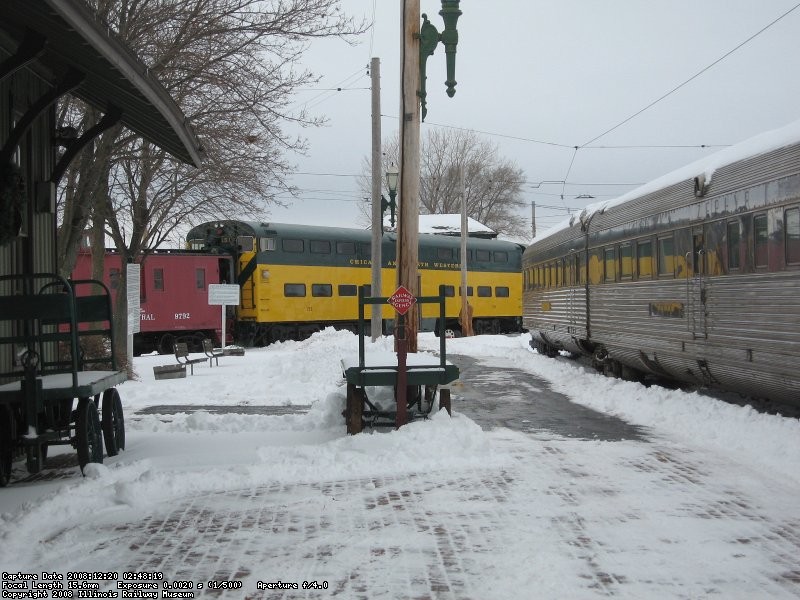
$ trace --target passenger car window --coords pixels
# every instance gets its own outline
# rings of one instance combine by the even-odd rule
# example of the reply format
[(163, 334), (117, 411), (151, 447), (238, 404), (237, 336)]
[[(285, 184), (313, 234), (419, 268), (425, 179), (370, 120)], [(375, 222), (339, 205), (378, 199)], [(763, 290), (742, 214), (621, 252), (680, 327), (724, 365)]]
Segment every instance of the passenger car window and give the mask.
[(789, 209), (785, 213), (785, 236), (786, 258), (787, 263), (792, 264), (800, 263), (800, 208)]
[(306, 288), (305, 284), (284, 284), (284, 297), (306, 297)]
[(357, 296), (357, 286), (348, 284), (339, 284), (338, 287), (338, 295), (342, 297), (353, 296)]
[(768, 227), (767, 216), (762, 214), (754, 216), (754, 261), (756, 267), (766, 267), (768, 264)]
[(508, 287), (502, 286), (497, 286), (499, 287), (495, 287), (495, 296), (499, 298), (507, 298), (510, 296), (509, 289)]
[(731, 270), (738, 270), (740, 266), (740, 225), (738, 220), (727, 222), (727, 247), (728, 269)]
[(331, 254), (331, 245), (330, 241), (326, 240), (310, 240), (309, 245), (309, 249), (311, 253), (320, 254)]
[(651, 278), (653, 274), (652, 263), (652, 242), (648, 241), (641, 241), (637, 243), (637, 272), (639, 278)]
[(312, 297), (332, 297), (332, 284), (312, 284)]
[(282, 239), (282, 248), (284, 252), (300, 253), (304, 251), (304, 244), (303, 240), (297, 239), (287, 239)]
[(489, 286), (478, 286), (477, 291), (478, 298), (479, 297), (491, 297), (492, 295), (492, 288)]
[(675, 268), (674, 245), (674, 241), (672, 236), (658, 239), (658, 272), (659, 276), (674, 276)]

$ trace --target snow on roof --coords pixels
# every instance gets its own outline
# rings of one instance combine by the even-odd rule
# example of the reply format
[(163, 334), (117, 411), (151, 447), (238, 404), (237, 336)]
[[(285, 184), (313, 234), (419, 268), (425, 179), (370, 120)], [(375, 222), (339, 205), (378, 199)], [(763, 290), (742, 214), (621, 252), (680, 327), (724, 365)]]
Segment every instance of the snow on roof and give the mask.
[[(461, 214), (430, 214), (428, 215), (419, 215), (419, 233), (423, 233), (447, 235), (460, 235), (461, 229)], [(468, 231), (470, 236), (475, 237), (490, 237), (494, 238), (498, 235), (491, 229), (468, 216)], [(392, 230), (388, 225), (388, 217), (386, 220), (386, 230)]]
[[(785, 126), (759, 134), (739, 143), (697, 160), (651, 181), (617, 198), (587, 205), (580, 214), (580, 219), (584, 220), (595, 213), (624, 203), (628, 201), (695, 177), (704, 176), (706, 186), (710, 183), (716, 170), (730, 164), (800, 142), (800, 119)], [(575, 214), (539, 235), (532, 241), (539, 241), (571, 225), (579, 219)]]

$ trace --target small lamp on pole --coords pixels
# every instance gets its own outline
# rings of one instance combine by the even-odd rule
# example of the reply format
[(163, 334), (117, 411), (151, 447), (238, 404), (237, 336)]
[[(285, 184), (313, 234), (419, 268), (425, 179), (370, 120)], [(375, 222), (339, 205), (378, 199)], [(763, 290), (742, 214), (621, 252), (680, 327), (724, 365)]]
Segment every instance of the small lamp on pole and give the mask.
[(393, 163), (388, 169), (386, 173), (386, 180), (390, 198), (388, 202), (382, 198), (382, 214), (388, 206), (390, 209), (390, 219), (391, 227), (395, 226), (396, 201), (397, 185), (398, 185), (399, 173)]

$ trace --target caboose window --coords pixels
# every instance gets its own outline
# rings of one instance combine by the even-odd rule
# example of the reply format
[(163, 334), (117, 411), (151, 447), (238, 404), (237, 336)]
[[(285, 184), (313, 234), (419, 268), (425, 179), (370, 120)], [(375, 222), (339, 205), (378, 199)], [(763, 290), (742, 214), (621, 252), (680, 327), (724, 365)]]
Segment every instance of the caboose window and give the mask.
[(492, 295), (492, 290), (491, 286), (478, 286), (477, 291), (478, 298), (479, 297), (491, 297)]
[(728, 269), (731, 270), (738, 270), (740, 266), (740, 229), (739, 220), (727, 222), (727, 247)]
[(672, 236), (668, 237), (658, 239), (658, 272), (659, 276), (674, 276), (675, 265), (674, 254), (674, 241)]
[(306, 284), (284, 284), (284, 297), (306, 297)]
[(291, 239), (287, 238), (282, 240), (282, 248), (284, 252), (298, 253), (302, 253), (304, 250), (304, 241), (299, 239)]
[(336, 242), (336, 250), (337, 254), (350, 255), (355, 254), (355, 242)]
[(768, 227), (767, 216), (762, 214), (754, 216), (754, 258), (756, 267), (766, 267), (768, 264)]
[(340, 297), (357, 296), (357, 286), (348, 284), (339, 284), (338, 287), (338, 294)]
[(510, 297), (510, 291), (508, 287), (502, 286), (497, 286), (499, 287), (495, 287), (495, 296), (499, 298), (506, 298)]
[(491, 252), (488, 250), (476, 250), (476, 260), (480, 262), (491, 262)]
[(164, 273), (163, 268), (155, 268), (153, 271), (153, 277), (154, 281), (153, 286), (154, 290), (164, 291), (165, 287), (164, 277)]
[(331, 245), (330, 241), (326, 240), (310, 240), (309, 244), (309, 248), (311, 253), (320, 254), (331, 254)]
[(800, 263), (800, 208), (789, 209), (785, 213), (785, 235), (786, 257), (787, 263), (793, 264)]
[(493, 253), (494, 263), (508, 263), (508, 253), (504, 251), (496, 251)]
[(332, 284), (312, 284), (312, 297), (332, 297)]
[(120, 274), (120, 270), (116, 268), (109, 269), (110, 289), (117, 289), (119, 286)]
[(205, 289), (206, 285), (205, 273), (205, 269), (196, 269), (196, 288), (201, 290)]

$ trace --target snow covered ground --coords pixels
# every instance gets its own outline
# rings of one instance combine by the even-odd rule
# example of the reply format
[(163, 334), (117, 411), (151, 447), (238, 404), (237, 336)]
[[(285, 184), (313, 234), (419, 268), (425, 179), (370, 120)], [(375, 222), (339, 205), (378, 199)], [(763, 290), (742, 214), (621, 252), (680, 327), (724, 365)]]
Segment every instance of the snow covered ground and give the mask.
[[(135, 359), (138, 378), (120, 386), (127, 426), (127, 450), (80, 475), (15, 483), (0, 492), (0, 566), (8, 592), (14, 574), (73, 573), (153, 573), (167, 581), (188, 581), (195, 596), (223, 594), (227, 598), (549, 598), (800, 598), (800, 420), (767, 415), (693, 394), (607, 379), (567, 361), (543, 358), (530, 350), (527, 337), (491, 336), (449, 340), (447, 352), (472, 356), (498, 369), (510, 364), (542, 379), (575, 401), (645, 427), (647, 441), (609, 442), (561, 438), (549, 432), (528, 435), (501, 428), (485, 432), (460, 410), (457, 385), (453, 387), (453, 417), (443, 412), (395, 431), (371, 431), (347, 437), (341, 412), (345, 395), (339, 359), (357, 352), (357, 337), (328, 329), (303, 342), (288, 342), (220, 359), (219, 367), (195, 365), (195, 374), (184, 379), (154, 381), (152, 366), (170, 364), (172, 357), (150, 356)], [(303, 415), (218, 414), (213, 411), (152, 413), (161, 405), (230, 406), (311, 406)], [(241, 589), (223, 592), (209, 588), (209, 581), (241, 581)], [(438, 339), (423, 334), (420, 346), (437, 351)], [(99, 582), (99, 590), (122, 591), (116, 581)], [(376, 342), (375, 350), (391, 350), (391, 339)]]

